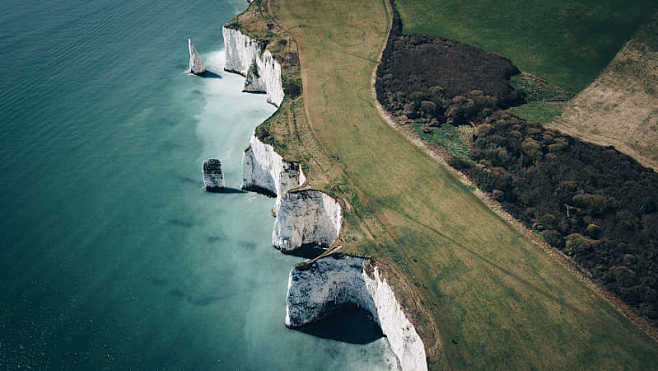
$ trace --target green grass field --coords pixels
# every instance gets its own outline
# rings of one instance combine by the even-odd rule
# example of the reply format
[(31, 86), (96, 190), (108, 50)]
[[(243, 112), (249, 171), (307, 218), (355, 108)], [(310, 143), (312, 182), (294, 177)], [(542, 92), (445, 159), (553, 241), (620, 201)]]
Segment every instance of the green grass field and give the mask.
[(416, 134), (423, 140), (443, 148), (448, 152), (450, 156), (470, 162), (470, 139), (473, 134), (473, 128), (469, 126), (462, 126), (456, 127), (452, 125), (443, 125), (433, 129), (429, 132), (425, 132), (426, 126), (420, 123), (413, 123), (412, 126)]
[(654, 369), (658, 368), (658, 346), (611, 305), (555, 260), (516, 231), (489, 209), (445, 167), (428, 156), (385, 122), (376, 109), (372, 81), (379, 55), (387, 37), (390, 14), (386, 0), (338, 1), (302, 0), (263, 0), (278, 23), (295, 38), (299, 47), (302, 67), (303, 99), (287, 101), (266, 127), (281, 138), (285, 158), (302, 160), (312, 187), (323, 189), (344, 202), (345, 220), (340, 239), (344, 252), (373, 257), (395, 287), (398, 295), (424, 341), (431, 369)]
[(548, 123), (559, 117), (563, 112), (566, 103), (562, 102), (533, 102), (521, 106), (509, 108), (509, 111), (518, 116), (532, 122)]
[(521, 2), (509, 0), (475, 0), (469, 1), (447, 0), (395, 0), (402, 17), (405, 33), (428, 33), (465, 42), (508, 57), (522, 70), (531, 73), (574, 93), (583, 89), (594, 80), (639, 27), (650, 18), (657, 6), (656, 0), (636, 0), (632, 1), (614, 0), (530, 0)]

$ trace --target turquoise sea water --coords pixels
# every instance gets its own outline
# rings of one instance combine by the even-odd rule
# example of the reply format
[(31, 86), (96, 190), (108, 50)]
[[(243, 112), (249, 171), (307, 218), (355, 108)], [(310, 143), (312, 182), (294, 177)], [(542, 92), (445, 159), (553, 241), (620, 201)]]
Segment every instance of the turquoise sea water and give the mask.
[[(254, 127), (275, 111), (261, 95), (241, 94), (242, 78), (222, 72), (221, 25), (247, 5), (243, 0), (230, 1), (58, 0), (5, 0), (0, 15), (0, 218), (0, 369), (233, 370), (386, 369), (391, 356), (384, 338), (364, 344), (346, 343), (286, 329), (283, 323), (288, 272), (299, 258), (282, 255), (271, 247), (272, 199), (250, 193), (208, 194), (201, 189), (201, 162), (211, 155), (222, 159), (228, 187), (240, 188), (242, 152)], [(199, 78), (183, 74), (187, 66), (186, 38), (190, 36), (210, 67), (221, 78)], [(359, 321), (351, 321), (348, 331), (359, 332)]]

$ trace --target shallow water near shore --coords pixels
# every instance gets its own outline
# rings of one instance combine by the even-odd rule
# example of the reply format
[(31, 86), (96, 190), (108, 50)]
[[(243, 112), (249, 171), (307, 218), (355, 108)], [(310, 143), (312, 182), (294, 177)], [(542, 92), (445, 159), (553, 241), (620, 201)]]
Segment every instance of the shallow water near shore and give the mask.
[[(9, 0), (0, 16), (0, 120), (3, 129), (0, 138), (0, 215), (2, 219), (0, 264), (0, 369), (133, 369), (186, 370), (335, 369), (374, 370), (389, 369), (394, 359), (384, 337), (362, 344), (312, 336), (283, 326), (288, 272), (300, 258), (283, 255), (271, 247), (273, 199), (251, 193), (208, 194), (202, 190), (201, 163), (210, 156), (222, 159), (227, 187), (240, 189), (242, 153), (254, 128), (276, 110), (262, 96), (241, 93), (242, 77), (223, 72), (221, 25), (247, 6), (243, 0), (174, 2), (57, 0), (49, 3)], [(187, 75), (187, 37), (191, 37), (213, 75), (203, 78)], [(345, 331), (375, 331), (353, 320), (345, 322)]]

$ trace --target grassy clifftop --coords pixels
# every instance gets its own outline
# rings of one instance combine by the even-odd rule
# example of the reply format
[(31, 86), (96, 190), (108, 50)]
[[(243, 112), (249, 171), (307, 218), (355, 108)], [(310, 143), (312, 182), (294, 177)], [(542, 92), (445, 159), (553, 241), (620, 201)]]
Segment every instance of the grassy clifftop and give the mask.
[(372, 78), (388, 34), (390, 11), (386, 0), (339, 1), (299, 0), (270, 0), (262, 4), (275, 22), (298, 43), (303, 85), (303, 102), (282, 110), (265, 125), (276, 141), (277, 148), (291, 159), (303, 161), (314, 188), (324, 189), (340, 200), (345, 210), (344, 229), (340, 237), (343, 252), (373, 257), (391, 281), (425, 343), (431, 368), (511, 369), (656, 368), (658, 349), (655, 343), (575, 275), (517, 232), (492, 212), (444, 166), (432, 159), (387, 124), (376, 109)]

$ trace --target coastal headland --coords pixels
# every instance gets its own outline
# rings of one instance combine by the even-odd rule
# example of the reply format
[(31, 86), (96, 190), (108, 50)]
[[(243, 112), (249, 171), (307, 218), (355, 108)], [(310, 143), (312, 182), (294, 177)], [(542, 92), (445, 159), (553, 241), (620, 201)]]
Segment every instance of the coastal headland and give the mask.
[[(402, 369), (487, 368), (528, 369), (620, 368), (645, 369), (657, 367), (658, 345), (596, 290), (494, 212), (441, 161), (436, 161), (389, 124), (377, 108), (374, 92), (374, 74), (389, 36), (393, 12), (387, 0), (321, 2), (314, 0), (257, 0), (244, 12), (226, 25), (225, 32), (240, 32), (260, 47), (254, 69), (241, 72), (252, 82), (263, 78), (266, 93), (274, 97), (279, 110), (253, 133), (257, 141), (272, 147), (284, 163), (299, 164), (305, 178), (286, 191), (275, 185), (277, 222), (289, 192), (319, 192), (340, 206), (339, 232), (321, 243), (327, 248), (309, 262), (299, 264), (290, 275), (287, 323), (291, 325), (290, 309), (312, 308), (306, 298), (289, 294), (294, 281), (303, 284), (315, 276), (303, 272), (324, 271), (331, 268), (330, 260), (339, 260), (362, 259), (354, 269), (339, 265), (346, 274), (334, 282), (356, 282), (352, 291), (337, 291), (319, 302), (320, 308), (340, 296), (343, 303), (368, 309), (388, 337)], [(390, 307), (409, 322), (412, 330), (401, 347), (395, 346), (397, 329), (388, 328), (387, 317)], [(301, 216), (289, 225), (291, 231), (308, 229), (309, 218)], [(260, 68), (275, 60), (280, 68), (280, 85), (270, 79), (278, 68)], [(286, 168), (263, 166), (274, 180)], [(414, 332), (423, 344), (423, 354), (413, 350)], [(284, 91), (283, 99), (269, 91), (267, 83)], [(379, 302), (378, 292), (386, 292), (387, 307)]]

